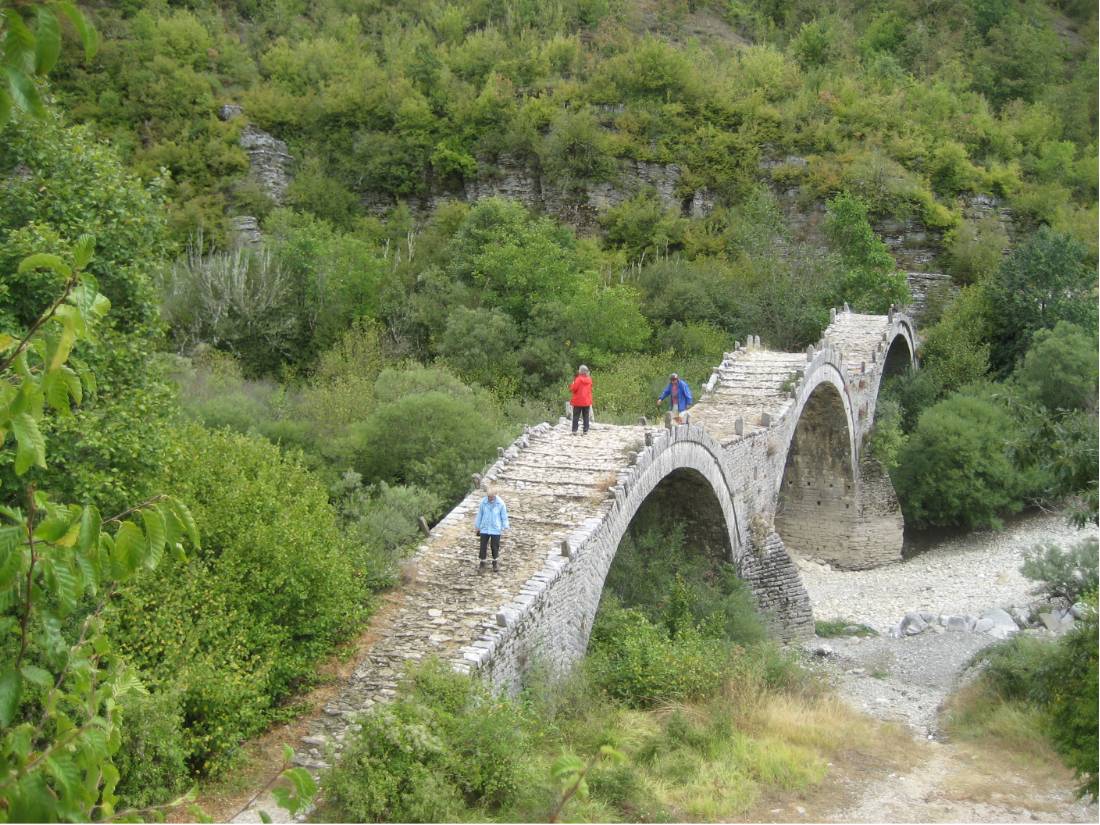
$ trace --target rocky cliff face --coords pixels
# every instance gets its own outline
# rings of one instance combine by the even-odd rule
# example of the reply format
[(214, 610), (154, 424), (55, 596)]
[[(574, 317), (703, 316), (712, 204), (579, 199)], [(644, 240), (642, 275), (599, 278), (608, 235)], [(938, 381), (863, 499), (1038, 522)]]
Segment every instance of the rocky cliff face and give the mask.
[(250, 166), (250, 176), (276, 204), (282, 204), (288, 187), (291, 181), (292, 158), (285, 143), (266, 132), (248, 124), (242, 131), (239, 141), (249, 156)]
[[(535, 163), (505, 153), (495, 158), (482, 158), (478, 176), (463, 183), (461, 189), (453, 190), (436, 187), (426, 196), (412, 200), (410, 204), (415, 211), (426, 213), (444, 199), (458, 199), (472, 203), (488, 197), (498, 197), (519, 201), (531, 209), (547, 213), (582, 230), (594, 230), (601, 212), (620, 205), (640, 193), (652, 191), (665, 209), (694, 217), (705, 217), (715, 206), (713, 194), (701, 189), (684, 195), (681, 188), (682, 169), (674, 164), (662, 164), (626, 159), (620, 161), (614, 180), (590, 184), (579, 190), (567, 190), (541, 172)], [(395, 205), (394, 197), (383, 193), (366, 193), (362, 202), (371, 214), (382, 214)]]
[[(905, 271), (913, 299), (907, 310), (918, 322), (922, 320), (930, 300), (945, 291), (958, 291), (949, 275), (939, 272), (938, 260), (944, 249), (944, 232), (927, 226), (918, 218), (900, 219), (887, 217), (872, 220), (872, 227), (890, 250), (900, 270)], [(782, 186), (772, 186), (794, 241), (825, 249), (826, 244), (822, 227), (827, 211), (821, 201), (807, 201), (801, 186)], [(1001, 224), (1010, 239), (1014, 237), (1016, 229), (1011, 211), (992, 196), (979, 194), (964, 197), (960, 205), (964, 217), (975, 222), (992, 216)], [(808, 160), (798, 156), (764, 159), (759, 165), (762, 172), (769, 173), (777, 167), (805, 168)]]
[[(292, 180), (293, 159), (285, 142), (249, 123), (244, 126), (239, 138), (239, 144), (248, 154), (250, 166), (249, 176), (276, 205), (283, 204), (287, 190)], [(257, 218), (249, 215), (234, 216), (231, 222), (234, 234), (234, 241), (237, 245), (254, 246), (263, 242)], [(244, 116), (242, 107), (236, 104), (225, 104), (219, 108), (218, 115), (221, 120), (228, 121)]]

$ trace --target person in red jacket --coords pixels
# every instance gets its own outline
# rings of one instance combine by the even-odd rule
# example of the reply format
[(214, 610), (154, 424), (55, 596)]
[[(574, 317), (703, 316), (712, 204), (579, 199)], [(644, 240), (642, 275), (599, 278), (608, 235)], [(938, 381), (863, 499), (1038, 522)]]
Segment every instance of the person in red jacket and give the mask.
[(572, 436), (577, 434), (579, 421), (583, 416), (583, 434), (588, 435), (590, 423), (590, 413), (592, 402), (592, 380), (589, 373), (589, 368), (582, 364), (579, 368), (576, 376), (570, 386), (571, 394), (571, 402), (573, 410), (572, 417)]

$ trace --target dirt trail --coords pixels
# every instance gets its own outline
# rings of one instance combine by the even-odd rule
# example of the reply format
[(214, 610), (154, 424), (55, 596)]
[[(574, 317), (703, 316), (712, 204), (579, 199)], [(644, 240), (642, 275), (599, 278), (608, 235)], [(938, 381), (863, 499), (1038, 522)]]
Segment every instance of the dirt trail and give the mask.
[(1074, 799), (1073, 778), (1069, 771), (1057, 765), (1038, 760), (1026, 764), (1016, 763), (1000, 754), (992, 754), (964, 744), (915, 739), (909, 768), (875, 778), (862, 774), (843, 776), (841, 780), (850, 799), (818, 811), (806, 811), (813, 821), (862, 823), (877, 822), (1097, 822), (1097, 806)]

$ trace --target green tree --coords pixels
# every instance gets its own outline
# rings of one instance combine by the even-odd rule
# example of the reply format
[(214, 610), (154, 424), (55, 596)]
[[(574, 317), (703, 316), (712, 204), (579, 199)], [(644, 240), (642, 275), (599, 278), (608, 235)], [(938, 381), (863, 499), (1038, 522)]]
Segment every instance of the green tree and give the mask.
[(1067, 321), (1090, 330), (1097, 327), (1096, 271), (1080, 241), (1042, 226), (1035, 235), (1006, 259), (987, 286), (993, 347), (991, 355), (994, 365), (1003, 373), (1009, 372), (1030, 346), (1037, 330), (1053, 328), (1059, 321)]
[(1026, 484), (1010, 453), (1010, 445), (1019, 432), (1020, 426), (1007, 409), (990, 398), (975, 394), (957, 393), (924, 411), (900, 453), (893, 479), (907, 519), (917, 526), (961, 526), (969, 528), (998, 526), (1002, 515), (1019, 510), (1025, 501)]
[(1066, 321), (1058, 321), (1054, 328), (1039, 330), (1033, 337), (1031, 346), (1013, 375), (1024, 397), (1050, 411), (1065, 411), (1084, 410), (1096, 412), (1098, 386), (1097, 339), (1093, 333)]
[[(180, 556), (185, 537), (198, 549), (198, 531), (185, 505), (160, 495), (105, 519), (95, 506), (66, 505), (54, 501), (37, 483), (46, 465), (46, 440), (39, 425), (50, 413), (66, 418), (94, 384), (91, 373), (67, 366), (75, 343), (91, 337), (110, 304), (80, 272), (91, 259), (94, 242), (86, 235), (70, 250), (71, 266), (57, 254), (39, 253), (26, 258), (19, 266), (22, 275), (38, 268), (50, 269), (62, 282), (61, 294), (24, 330), (0, 334), (0, 457), (26, 485), (20, 505), (3, 507), (0, 540), (0, 652), (0, 770), (0, 819), (7, 821), (75, 821), (114, 816), (119, 775), (112, 758), (119, 746), (122, 701), (141, 687), (134, 671), (114, 652), (104, 628), (103, 612), (119, 585), (145, 569), (156, 567), (166, 550)], [(15, 453), (5, 448), (13, 440)]]
[(893, 258), (885, 244), (876, 236), (868, 220), (868, 208), (865, 201), (844, 191), (828, 202), (825, 232), (832, 250), (839, 254), (843, 267), (837, 282), (837, 303), (847, 302), (858, 311), (883, 314), (894, 304), (903, 305), (908, 303), (909, 293), (904, 274), (898, 271)]

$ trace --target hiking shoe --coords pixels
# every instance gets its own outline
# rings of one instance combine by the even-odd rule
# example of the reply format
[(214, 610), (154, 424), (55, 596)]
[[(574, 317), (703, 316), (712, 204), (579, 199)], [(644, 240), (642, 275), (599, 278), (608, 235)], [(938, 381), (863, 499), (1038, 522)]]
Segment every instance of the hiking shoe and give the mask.
[(485, 560), (481, 560), (478, 565), (477, 571), (479, 575), (484, 573), (488, 564)]
[(497, 560), (494, 559), (492, 563), (492, 569), (494, 573), (499, 572), (499, 568)]

